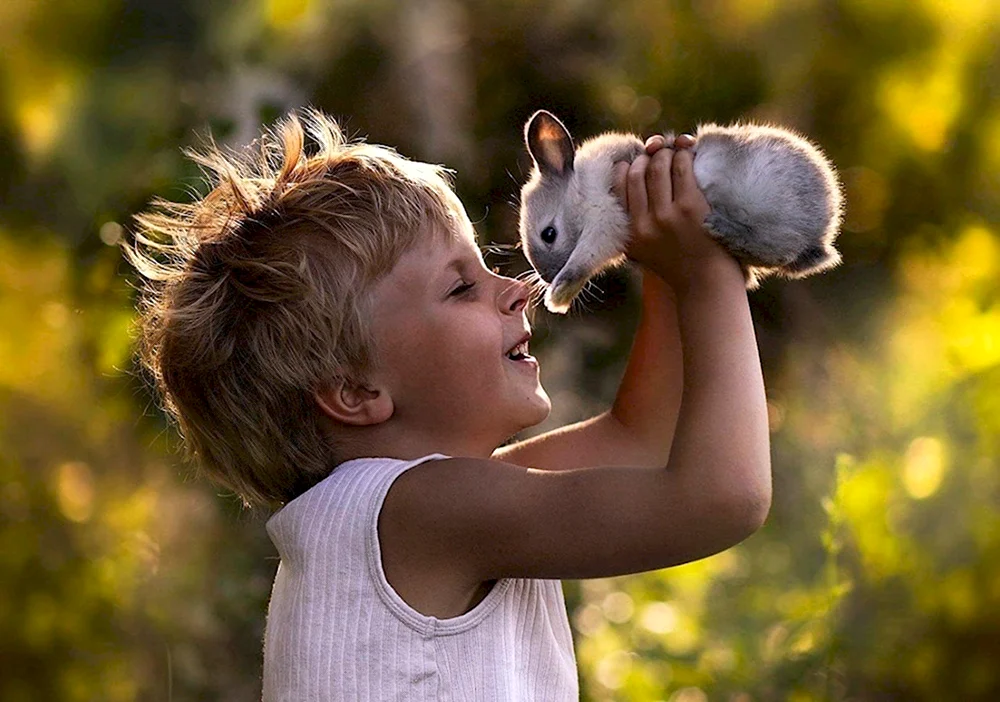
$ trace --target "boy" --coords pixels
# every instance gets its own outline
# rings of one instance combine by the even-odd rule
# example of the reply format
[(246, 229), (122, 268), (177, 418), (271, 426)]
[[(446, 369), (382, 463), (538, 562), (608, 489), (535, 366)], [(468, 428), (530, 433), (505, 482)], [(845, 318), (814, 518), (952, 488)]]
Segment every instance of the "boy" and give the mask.
[(615, 168), (615, 189), (631, 216), (630, 257), (645, 267), (642, 320), (613, 408), (593, 419), (497, 450), (504, 439), (543, 420), (551, 408), (528, 350), (527, 286), (485, 268), (470, 223), (439, 168), (408, 161), (384, 147), (345, 143), (336, 123), (314, 110), (305, 121), (320, 151), (307, 156), (301, 121), (293, 115), (262, 138), (258, 158), (238, 159), (215, 150), (194, 157), (215, 175), (216, 187), (202, 200), (141, 215), (139, 241), (168, 254), (165, 261), (127, 251), (139, 270), (160, 284), (144, 299), (140, 350), (193, 455), (212, 479), (235, 490), (250, 504), (281, 506), (266, 526), (281, 556), (268, 614), (264, 661), (264, 700), (568, 700), (578, 698), (575, 659), (559, 579), (605, 577), (662, 568), (710, 555), (742, 541), (762, 524), (770, 504), (770, 466), (764, 390), (741, 269), (702, 229), (708, 206), (693, 180), (690, 136), (668, 146), (661, 136), (647, 141), (647, 154)]

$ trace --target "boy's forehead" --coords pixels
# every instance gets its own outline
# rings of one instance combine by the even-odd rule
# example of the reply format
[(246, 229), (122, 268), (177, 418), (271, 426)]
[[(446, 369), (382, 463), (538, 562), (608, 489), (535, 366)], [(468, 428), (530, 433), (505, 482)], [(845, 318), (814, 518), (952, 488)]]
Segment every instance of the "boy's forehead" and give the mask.
[(457, 240), (474, 247), (478, 250), (476, 235), (473, 225), (466, 214), (462, 211), (456, 215), (455, 221), (451, 224), (451, 234)]
[(425, 242), (431, 241), (436, 257), (451, 258), (447, 263), (451, 263), (455, 259), (466, 259), (473, 258), (483, 264), (482, 253), (478, 245), (474, 229), (468, 218), (463, 216), (446, 228), (441, 225), (436, 225), (436, 229), (431, 236), (423, 238)]

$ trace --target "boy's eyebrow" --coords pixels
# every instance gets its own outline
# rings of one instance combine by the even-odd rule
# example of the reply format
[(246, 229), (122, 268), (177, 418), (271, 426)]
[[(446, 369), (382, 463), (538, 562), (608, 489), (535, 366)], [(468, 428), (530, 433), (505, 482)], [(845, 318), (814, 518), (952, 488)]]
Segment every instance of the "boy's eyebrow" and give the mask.
[(472, 265), (473, 265), (470, 258), (466, 256), (462, 256), (452, 259), (445, 267), (445, 271), (454, 270), (461, 273), (468, 269)]
[(443, 284), (447, 281), (452, 279), (452, 272), (456, 273), (464, 277), (466, 274), (466, 263), (461, 257), (456, 257), (443, 266), (435, 275), (435, 279), (439, 276)]

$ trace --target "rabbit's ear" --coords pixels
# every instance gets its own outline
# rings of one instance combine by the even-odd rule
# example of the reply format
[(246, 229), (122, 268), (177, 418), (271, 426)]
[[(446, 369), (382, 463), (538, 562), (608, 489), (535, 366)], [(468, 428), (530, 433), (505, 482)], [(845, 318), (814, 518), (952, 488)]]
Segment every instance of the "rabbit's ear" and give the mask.
[(541, 109), (531, 117), (525, 127), (525, 142), (536, 166), (543, 175), (563, 176), (572, 171), (574, 159), (574, 147), (571, 135), (562, 123), (552, 114)]

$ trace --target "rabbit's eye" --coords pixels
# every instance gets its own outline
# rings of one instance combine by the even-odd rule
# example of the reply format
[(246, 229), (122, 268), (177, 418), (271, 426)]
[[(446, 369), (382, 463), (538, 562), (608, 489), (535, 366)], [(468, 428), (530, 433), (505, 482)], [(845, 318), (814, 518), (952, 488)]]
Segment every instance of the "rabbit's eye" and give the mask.
[(555, 228), (550, 226), (542, 230), (541, 234), (541, 238), (544, 243), (549, 244), (554, 243), (557, 237), (557, 232)]

